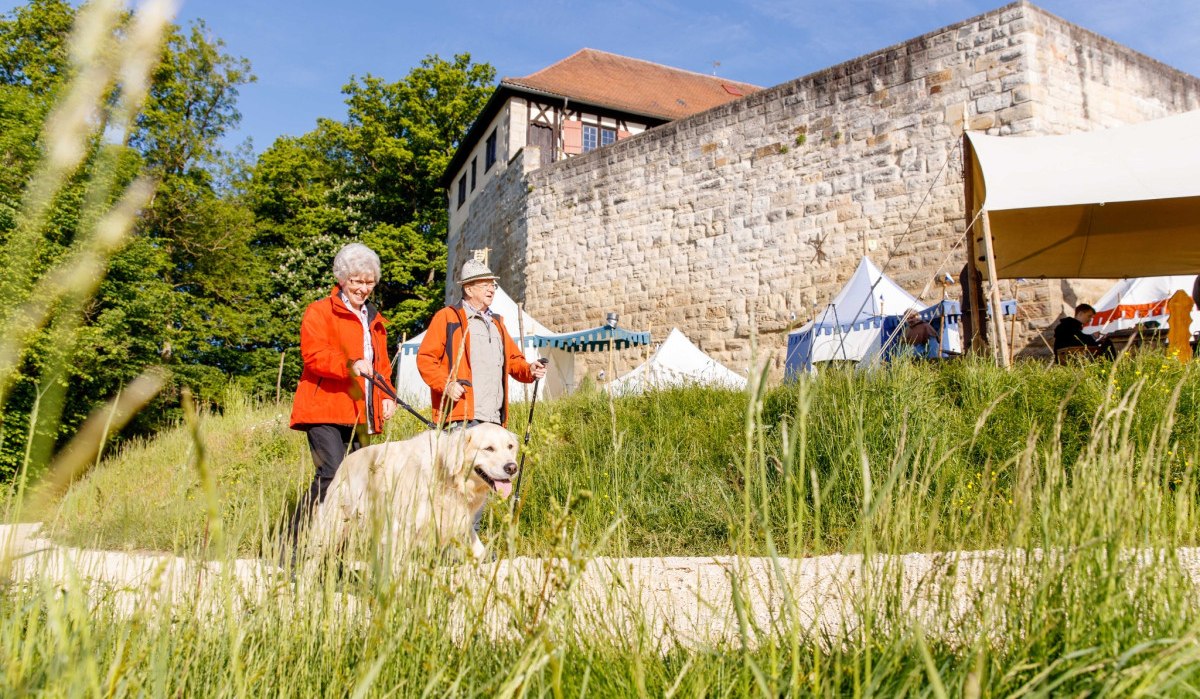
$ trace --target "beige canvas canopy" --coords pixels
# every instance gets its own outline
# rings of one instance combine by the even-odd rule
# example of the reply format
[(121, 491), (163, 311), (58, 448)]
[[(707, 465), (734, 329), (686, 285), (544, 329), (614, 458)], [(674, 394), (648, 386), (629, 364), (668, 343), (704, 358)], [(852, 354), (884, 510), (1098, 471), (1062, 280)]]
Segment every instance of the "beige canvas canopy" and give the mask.
[[(1200, 273), (1200, 110), (1112, 129), (1061, 136), (1029, 137), (1000, 137), (968, 133), (965, 140), (966, 202), (971, 219), (982, 209), (981, 219), (990, 230), (992, 241), (984, 241), (985, 226), (974, 226), (969, 244), (977, 261), (986, 253), (986, 242), (992, 242), (995, 278), (1116, 278)], [(985, 279), (991, 276), (986, 265), (978, 266)]]

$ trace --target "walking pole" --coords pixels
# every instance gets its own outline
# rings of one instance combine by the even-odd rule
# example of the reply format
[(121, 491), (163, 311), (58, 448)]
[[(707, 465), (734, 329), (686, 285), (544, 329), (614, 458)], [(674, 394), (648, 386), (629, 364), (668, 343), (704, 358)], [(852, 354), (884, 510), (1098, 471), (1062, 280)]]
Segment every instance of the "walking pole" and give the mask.
[[(515, 516), (520, 498), (520, 491), (524, 473), (524, 468), (526, 448), (530, 440), (534, 414), (538, 394), (537, 389), (541, 379), (536, 379), (533, 384), (533, 389), (528, 418), (522, 444), (522, 448), (518, 468), (518, 475), (513, 491), (512, 510)], [(540, 358), (536, 360), (544, 366), (550, 362), (547, 358)]]

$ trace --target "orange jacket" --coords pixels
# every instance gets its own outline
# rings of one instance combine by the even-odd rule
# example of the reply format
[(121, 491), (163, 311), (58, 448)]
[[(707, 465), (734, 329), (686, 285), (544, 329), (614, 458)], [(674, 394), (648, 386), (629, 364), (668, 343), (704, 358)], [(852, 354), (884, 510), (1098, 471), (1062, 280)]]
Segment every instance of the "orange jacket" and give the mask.
[[(417, 356), (417, 367), (425, 383), (430, 386), (434, 421), (441, 423), (441, 409), (445, 388), (451, 381), (459, 379), (470, 381), (472, 377), (470, 362), (470, 337), (463, 330), (467, 325), (467, 317), (460, 304), (440, 309), (432, 319), (419, 348)], [(506, 330), (501, 315), (493, 314), (492, 318), (505, 344), (503, 374), (526, 383), (533, 382), (531, 367), (521, 351)], [(452, 404), (448, 421), (470, 420), (474, 418), (474, 392), (471, 386), (465, 386), (465, 393), (462, 400)], [(508, 425), (508, 381), (502, 381), (503, 401), (501, 407), (501, 424)]]
[[(330, 295), (309, 305), (305, 311), (301, 325), (301, 352), (303, 360), (303, 371), (296, 391), (290, 423), (292, 428), (301, 429), (306, 425), (321, 424), (355, 425), (367, 423), (364, 378), (353, 376), (350, 367), (354, 362), (363, 358), (363, 327), (358, 317), (343, 304), (336, 285)], [(390, 369), (387, 348), (385, 321), (371, 302), (367, 306), (375, 370), (386, 382)], [(382, 432), (382, 391), (373, 388), (370, 414), (373, 432)]]

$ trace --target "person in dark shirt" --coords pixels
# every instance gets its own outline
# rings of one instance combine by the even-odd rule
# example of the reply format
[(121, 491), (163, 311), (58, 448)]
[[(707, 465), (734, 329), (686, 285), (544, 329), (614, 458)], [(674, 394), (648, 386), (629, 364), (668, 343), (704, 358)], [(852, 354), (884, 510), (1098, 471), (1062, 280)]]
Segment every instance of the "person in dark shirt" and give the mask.
[(920, 318), (916, 311), (911, 309), (903, 316), (903, 330), (899, 338), (901, 345), (916, 356), (926, 358), (940, 358), (940, 345), (937, 333), (930, 323)]
[(1112, 343), (1102, 336), (1093, 336), (1083, 331), (1084, 327), (1090, 323), (1096, 312), (1090, 304), (1081, 304), (1075, 307), (1074, 316), (1060, 320), (1055, 329), (1054, 336), (1054, 350), (1056, 354), (1063, 349), (1078, 347), (1084, 347), (1094, 354), (1112, 354)]

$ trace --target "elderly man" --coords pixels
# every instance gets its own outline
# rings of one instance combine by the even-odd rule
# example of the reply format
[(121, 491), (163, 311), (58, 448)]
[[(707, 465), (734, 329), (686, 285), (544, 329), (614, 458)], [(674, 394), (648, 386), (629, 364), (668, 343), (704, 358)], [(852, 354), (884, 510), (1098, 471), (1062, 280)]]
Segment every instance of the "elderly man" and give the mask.
[(417, 366), (423, 380), (430, 386), (434, 420), (439, 423), (460, 423), (468, 425), (490, 422), (506, 426), (508, 419), (508, 376), (527, 383), (543, 377), (546, 370), (541, 363), (530, 364), (506, 330), (502, 318), (490, 310), (497, 285), (497, 278), (485, 264), (469, 259), (463, 266), (459, 281), (463, 297), (461, 303), (443, 308), (433, 318), (418, 351)]

